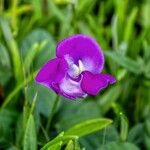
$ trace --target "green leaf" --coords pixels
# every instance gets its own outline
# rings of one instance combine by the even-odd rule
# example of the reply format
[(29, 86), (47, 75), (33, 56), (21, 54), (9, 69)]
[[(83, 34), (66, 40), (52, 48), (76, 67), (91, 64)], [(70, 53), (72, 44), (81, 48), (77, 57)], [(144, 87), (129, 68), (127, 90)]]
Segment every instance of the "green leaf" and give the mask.
[(74, 143), (71, 139), (67, 144), (67, 145), (65, 149), (66, 150), (74, 150)]
[[(16, 11), (15, 9), (15, 15), (17, 15), (18, 16), (30, 11), (31, 11), (32, 8), (30, 4), (23, 4), (25, 5), (21, 5), (20, 7), (15, 7)], [(12, 16), (11, 8), (10, 10), (9, 8), (7, 12), (5, 12), (5, 16), (10, 17)]]
[(78, 145), (78, 140), (70, 140), (67, 144), (65, 148), (65, 150), (81, 150), (79, 144)]
[(138, 60), (136, 61), (126, 56), (124, 56), (116, 52), (105, 51), (105, 55), (108, 57), (109, 57), (119, 65), (123, 67), (129, 71), (135, 74), (141, 74), (143, 71), (144, 66), (144, 62), (140, 60)]
[(150, 79), (150, 60), (146, 65), (144, 69), (145, 78), (146, 77)]
[(58, 136), (57, 137), (50, 141), (41, 148), (41, 150), (47, 150), (48, 147), (58, 144), (59, 142), (63, 142), (63, 144), (65, 144), (69, 142), (70, 140), (74, 140), (78, 138), (77, 136), (69, 136), (71, 135), (65, 136), (63, 134)]
[[(42, 29), (35, 29), (27, 35), (24, 39), (21, 44), (21, 53), (27, 66), (29, 66), (32, 64), (27, 65), (28, 60), (31, 58), (30, 62), (32, 62), (34, 71), (35, 70), (38, 69), (48, 60), (54, 55), (55, 46), (55, 42), (52, 36), (46, 31)], [(37, 43), (39, 47), (38, 48), (34, 45), (37, 45)], [(32, 48), (35, 46), (37, 48)]]
[(76, 125), (69, 129), (65, 132), (65, 135), (73, 135), (80, 136), (78, 137), (84, 136), (89, 134), (100, 130), (106, 127), (113, 122), (111, 121), (113, 120), (108, 119), (104, 119), (100, 118), (102, 119), (93, 119), (82, 122)]
[(118, 27), (117, 29), (118, 17), (117, 16), (113, 16), (112, 23), (112, 35), (113, 45), (113, 49), (116, 50), (118, 49)]
[(148, 40), (143, 40), (143, 47), (144, 51), (143, 49), (144, 55), (144, 59), (146, 62), (149, 61), (150, 55), (150, 49), (149, 51), (150, 47), (150, 44), (149, 46)]
[(48, 149), (45, 150), (61, 150), (61, 147), (63, 142), (61, 141), (57, 143), (46, 148)]
[(23, 112), (23, 124), (25, 128), (26, 126), (26, 125), (30, 116), (31, 115), (32, 115), (35, 108), (35, 106), (37, 98), (37, 92), (36, 94), (35, 92), (34, 97), (32, 97), (33, 101), (32, 99), (32, 105), (30, 106), (28, 101), (26, 100), (24, 105)]
[(25, 126), (23, 123), (24, 119), (23, 121), (24, 118), (22, 117), (24, 117), (21, 113), (18, 117), (18, 119), (16, 121), (15, 137), (17, 137), (15, 139), (15, 143), (16, 147), (22, 147), (23, 138), (24, 134), (24, 128), (25, 130), (24, 126)]
[(139, 150), (139, 148), (133, 144), (127, 142), (125, 143), (113, 142), (111, 143), (110, 143), (106, 145), (105, 145), (98, 149), (99, 150)]
[[(75, 101), (70, 101), (62, 99), (60, 109), (61, 113), (59, 113), (58, 119), (59, 121), (56, 127), (60, 131), (68, 130), (67, 129), (80, 122), (85, 120), (97, 118), (101, 116), (101, 113), (96, 101), (93, 101), (91, 98), (91, 101), (79, 101), (81, 100)], [(69, 125), (68, 123), (69, 121)], [(92, 111), (89, 111), (90, 110)]]
[(145, 126), (144, 130), (145, 128), (144, 137), (144, 142), (147, 149), (148, 150), (150, 149), (150, 143), (149, 145), (150, 141), (150, 118), (149, 113), (147, 118), (146, 119), (145, 124), (144, 128)]
[(147, 1), (146, 3), (142, 5), (142, 9), (141, 13), (142, 13), (141, 23), (145, 28), (149, 28), (150, 24), (149, 16), (150, 12), (150, 4), (148, 0)]
[(118, 17), (121, 22), (121, 24), (124, 20), (126, 16), (125, 17), (127, 7), (128, 5), (128, 1), (126, 0), (122, 1), (118, 0), (113, 1), (115, 4), (116, 13)]
[(43, 43), (37, 44), (38, 43), (33, 44), (33, 45), (27, 54), (27, 55), (24, 60), (24, 65), (25, 71), (29, 71), (30, 67), (31, 67), (32, 63), (34, 60), (34, 59), (38, 53), (39, 53), (42, 48), (43, 50), (44, 45), (45, 47), (46, 41), (41, 42)]
[(100, 96), (99, 101), (98, 101), (101, 108), (101, 112), (104, 114), (107, 112), (112, 105), (118, 98), (120, 95), (122, 91), (121, 86), (120, 84), (116, 84), (116, 85), (109, 89), (107, 92)]
[(145, 127), (146, 131), (150, 138), (150, 119), (147, 119), (145, 122)]
[(25, 81), (16, 86), (14, 90), (12, 91), (11, 92), (6, 98), (2, 106), (0, 107), (2, 108), (6, 107), (13, 99), (13, 98), (19, 91), (20, 93), (20, 89), (21, 91), (28, 83), (32, 81), (37, 73), (37, 71), (36, 71), (28, 77)]
[(0, 26), (2, 30), (4, 37), (8, 47), (9, 47), (10, 54), (12, 59), (13, 67), (14, 74), (16, 79), (18, 82), (18, 83), (22, 81), (23, 79), (23, 73), (21, 61), (21, 57), (20, 56), (18, 47), (16, 42), (13, 37), (11, 30), (7, 21), (1, 17), (0, 20)]
[(0, 44), (0, 64), (6, 67), (10, 68), (10, 62), (9, 55), (5, 47), (3, 46), (5, 45)]
[(138, 9), (137, 7), (136, 7), (132, 9), (132, 11), (127, 20), (127, 23), (125, 27), (124, 34), (124, 41), (128, 43), (129, 41), (132, 36), (131, 36), (133, 33), (133, 29), (135, 21), (135, 19), (137, 15)]
[(93, 7), (96, 2), (97, 1), (89, 0), (79, 0), (76, 6), (76, 12), (80, 17), (82, 13), (82, 15), (83, 15), (89, 12)]
[(121, 124), (120, 129), (120, 136), (122, 141), (126, 141), (128, 133), (128, 121), (126, 116), (122, 113), (120, 113)]
[(49, 3), (49, 9), (51, 10), (51, 14), (61, 22), (63, 22), (65, 18), (65, 16), (59, 8), (60, 7), (56, 7), (58, 6), (52, 1), (48, 1)]
[(149, 145), (150, 141), (150, 137), (147, 135), (145, 135), (144, 138), (144, 142), (147, 149), (148, 150), (150, 149), (150, 143)]
[(0, 84), (5, 85), (8, 80), (10, 79), (11, 75), (11, 69), (9, 55), (5, 47), (1, 44), (0, 45)]
[(17, 114), (18, 116), (17, 112), (11, 109), (7, 109), (9, 108), (0, 110), (0, 141), (3, 139), (7, 141), (10, 140), (12, 140), (10, 135), (10, 132), (12, 132), (12, 128), (11, 127), (14, 123), (17, 118)]
[(127, 140), (132, 143), (137, 144), (142, 143), (144, 138), (144, 129), (143, 124), (139, 123), (137, 124), (131, 128), (131, 130), (129, 132)]
[(32, 115), (32, 113), (29, 117), (26, 127), (25, 134), (24, 135), (23, 146), (23, 150), (37, 150), (37, 142), (36, 131), (34, 119)]
[(74, 142), (74, 150), (81, 150), (78, 140), (79, 139), (75, 139)]
[(34, 81), (30, 83), (29, 82), (28, 86), (26, 94), (27, 92), (27, 96), (29, 103), (32, 103), (33, 99), (34, 96), (37, 91), (38, 91), (37, 99), (36, 104), (36, 109), (38, 113), (43, 115), (47, 117), (52, 113), (52, 109), (55, 102), (55, 100), (56, 94), (43, 86), (36, 84)]
[(119, 135), (118, 131), (117, 131), (115, 123), (113, 124), (112, 124), (99, 132), (96, 132), (91, 134), (84, 137), (81, 137), (80, 141), (81, 145), (85, 146), (86, 148), (87, 149), (92, 150), (92, 149), (94, 150), (103, 145), (111, 142), (119, 141), (119, 137), (120, 139)]
[(73, 2), (72, 0), (53, 0), (56, 4), (61, 5), (65, 5), (69, 4)]
[(31, 2), (34, 9), (33, 8), (34, 12), (34, 16), (37, 18), (41, 18), (42, 16), (42, 1), (36, 0), (32, 0)]

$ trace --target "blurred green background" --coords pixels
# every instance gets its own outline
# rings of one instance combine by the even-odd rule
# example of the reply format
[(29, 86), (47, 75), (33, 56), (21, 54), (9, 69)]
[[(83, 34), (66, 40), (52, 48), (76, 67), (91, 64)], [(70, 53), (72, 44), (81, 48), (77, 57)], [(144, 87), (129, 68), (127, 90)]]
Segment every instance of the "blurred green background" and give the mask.
[[(58, 150), (62, 149), (69, 150), (144, 150), (150, 150), (150, 0), (49, 0), (0, 0), (0, 149), (17, 150), (23, 149), (26, 150), (35, 150), (45, 146), (44, 149), (53, 150)], [(83, 100), (71, 101), (65, 99), (61, 97), (59, 101), (55, 93), (42, 86), (35, 84), (33, 80), (35, 75), (40, 67), (49, 59), (55, 56), (55, 46), (58, 41), (68, 36), (77, 33), (83, 33), (92, 36), (98, 41), (104, 52), (106, 58), (104, 71), (113, 74), (117, 79), (117, 83), (113, 85), (101, 92), (95, 97), (89, 97)], [(109, 118), (114, 121), (107, 127), (108, 120), (101, 120), (101, 118)], [(72, 128), (75, 124), (79, 124), (76, 129)], [(64, 133), (61, 131), (68, 131)]]

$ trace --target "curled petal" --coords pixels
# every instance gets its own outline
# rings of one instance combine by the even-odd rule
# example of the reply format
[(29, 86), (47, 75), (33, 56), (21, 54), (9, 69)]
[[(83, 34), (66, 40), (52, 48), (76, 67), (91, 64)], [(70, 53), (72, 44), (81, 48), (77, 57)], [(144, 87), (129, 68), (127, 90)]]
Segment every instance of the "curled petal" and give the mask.
[(56, 52), (56, 56), (59, 58), (63, 58), (69, 55), (69, 56), (72, 60), (74, 64), (78, 65), (79, 61), (80, 60), (83, 64), (85, 68), (85, 70), (95, 73), (100, 73), (98, 72), (102, 71), (104, 64), (104, 56), (102, 51), (95, 39), (92, 38), (86, 35), (81, 34), (77, 34), (69, 37), (63, 40), (57, 45)]
[(112, 84), (116, 82), (116, 80), (113, 76), (106, 74), (93, 74), (90, 72), (86, 71), (82, 73), (83, 77), (82, 78), (81, 87), (84, 92), (90, 95), (97, 95), (100, 91), (108, 86), (108, 84)]
[(83, 92), (80, 86), (80, 81), (73, 80), (73, 79), (68, 76), (66, 76), (61, 82), (59, 86), (60, 90), (60, 91), (59, 93), (65, 97), (70, 99), (83, 98), (87, 95), (85, 92)]
[(50, 88), (52, 87), (54, 83), (60, 82), (64, 77), (68, 68), (68, 66), (65, 60), (60, 58), (54, 58), (56, 59), (49, 60), (40, 70), (37, 75), (35, 79), (36, 82)]

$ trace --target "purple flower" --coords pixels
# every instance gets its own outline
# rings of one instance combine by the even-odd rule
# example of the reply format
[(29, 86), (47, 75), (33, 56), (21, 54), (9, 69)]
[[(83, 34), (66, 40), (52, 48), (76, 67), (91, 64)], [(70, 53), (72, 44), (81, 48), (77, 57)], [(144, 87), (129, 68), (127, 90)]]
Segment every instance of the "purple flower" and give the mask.
[(97, 95), (100, 91), (108, 86), (108, 84), (112, 84), (116, 82), (115, 78), (112, 76), (108, 74), (101, 73), (104, 66), (104, 55), (100, 47), (96, 41), (96, 40), (86, 35), (81, 34), (77, 34), (64, 39), (59, 43), (58, 44), (56, 48), (56, 58), (49, 60), (40, 70), (37, 75), (35, 79), (37, 83), (41, 84), (51, 89), (52, 89), (58, 94), (70, 99), (83, 98), (87, 96), (88, 95)]

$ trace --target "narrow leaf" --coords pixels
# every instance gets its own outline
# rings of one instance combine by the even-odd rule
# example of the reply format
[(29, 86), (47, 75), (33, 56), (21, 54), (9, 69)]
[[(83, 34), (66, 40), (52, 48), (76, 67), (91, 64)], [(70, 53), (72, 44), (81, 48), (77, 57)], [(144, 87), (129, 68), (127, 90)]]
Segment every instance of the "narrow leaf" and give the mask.
[(120, 113), (121, 124), (121, 128), (120, 131), (121, 129), (120, 136), (122, 141), (125, 141), (127, 139), (128, 131), (128, 121), (126, 117), (123, 113)]
[(74, 126), (65, 132), (65, 135), (73, 135), (80, 136), (78, 137), (84, 136), (97, 131), (102, 129), (106, 127), (113, 122), (111, 121), (113, 120), (107, 119), (90, 119), (92, 120), (88, 120), (80, 123)]
[(70, 140), (67, 144), (66, 148), (64, 149), (67, 150), (74, 150), (74, 144), (72, 140)]
[(24, 136), (23, 145), (23, 150), (37, 150), (37, 145), (36, 132), (34, 119), (32, 115), (33, 114), (31, 114), (28, 120)]
[(75, 136), (69, 136), (71, 135), (66, 136), (63, 136), (63, 133), (60, 137), (60, 135), (54, 139), (50, 141), (41, 148), (41, 150), (47, 150), (47, 148), (60, 142), (60, 141), (64, 142), (62, 143), (65, 144), (69, 142), (71, 140), (77, 139), (79, 137)]
[(34, 43), (30, 49), (29, 50), (25, 58), (24, 59), (24, 65), (25, 71), (29, 71), (29, 69), (33, 62), (35, 57), (43, 48), (46, 44), (48, 42), (46, 40), (42, 40), (44, 41), (40, 43)]
[(63, 142), (61, 141), (57, 143), (48, 147), (47, 146), (47, 150), (61, 150), (61, 147)]
[(133, 9), (130, 15), (129, 16), (126, 26), (124, 33), (124, 41), (129, 42), (129, 41), (132, 36), (131, 34), (133, 33), (133, 28), (135, 20), (138, 10), (138, 8), (137, 7), (133, 8)]
[(11, 30), (7, 21), (1, 17), (0, 20), (0, 26), (2, 30), (5, 40), (9, 48), (13, 64), (14, 74), (15, 77), (18, 82), (18, 83), (22, 81), (23, 77), (23, 72), (22, 67), (21, 60), (18, 47), (17, 44), (14, 39), (12, 34)]
[(125, 68), (129, 71), (135, 74), (141, 74), (143, 71), (143, 67), (144, 69), (143, 65), (144, 65), (143, 61), (138, 61), (138, 60), (136, 61), (126, 56), (124, 56), (116, 52), (105, 51), (105, 55), (111, 58), (112, 59), (121, 66)]

